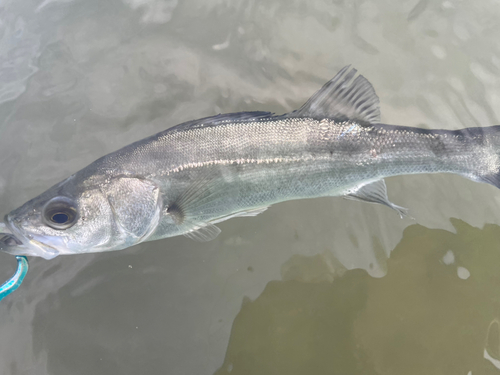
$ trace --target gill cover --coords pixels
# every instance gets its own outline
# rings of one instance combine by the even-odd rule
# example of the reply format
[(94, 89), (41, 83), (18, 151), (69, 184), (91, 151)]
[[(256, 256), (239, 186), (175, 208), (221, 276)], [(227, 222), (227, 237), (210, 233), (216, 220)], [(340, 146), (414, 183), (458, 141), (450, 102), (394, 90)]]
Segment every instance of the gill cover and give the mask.
[(131, 177), (119, 177), (111, 180), (103, 189), (114, 215), (117, 225), (120, 229), (129, 239), (136, 243), (140, 242), (146, 239), (156, 227), (159, 221), (162, 203), (160, 199), (159, 188), (152, 182), (144, 179)]

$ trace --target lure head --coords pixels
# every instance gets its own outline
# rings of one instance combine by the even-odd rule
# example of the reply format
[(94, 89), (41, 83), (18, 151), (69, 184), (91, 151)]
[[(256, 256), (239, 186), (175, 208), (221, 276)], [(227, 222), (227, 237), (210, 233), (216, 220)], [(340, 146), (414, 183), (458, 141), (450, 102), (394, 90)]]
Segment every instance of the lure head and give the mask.
[(5, 216), (5, 224), (8, 229), (0, 239), (0, 250), (16, 255), (24, 255), (37, 256), (50, 259), (60, 254), (69, 254), (118, 250), (142, 241), (151, 231), (155, 216), (158, 216), (158, 189), (151, 185), (135, 178), (103, 178), (93, 175), (83, 179), (77, 174), (58, 184)]

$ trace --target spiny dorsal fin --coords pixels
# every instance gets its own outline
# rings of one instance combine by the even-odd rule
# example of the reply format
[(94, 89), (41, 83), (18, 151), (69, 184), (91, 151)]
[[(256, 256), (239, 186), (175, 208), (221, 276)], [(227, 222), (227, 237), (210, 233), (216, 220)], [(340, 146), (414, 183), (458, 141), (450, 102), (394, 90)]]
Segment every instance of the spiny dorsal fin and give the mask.
[(371, 123), (376, 123), (380, 122), (380, 118), (379, 99), (373, 87), (366, 78), (360, 75), (353, 79), (356, 74), (357, 70), (353, 68), (349, 70), (350, 66), (346, 66), (331, 80), (328, 82), (317, 92), (299, 109), (287, 115), (289, 117), (308, 117), (317, 119), (330, 118), (341, 121), (350, 120), (356, 120)]
[(161, 133), (159, 133), (160, 135), (166, 132), (181, 131), (191, 129), (201, 128), (215, 126), (225, 123), (238, 122), (248, 122), (257, 121), (271, 117), (273, 117), (274, 114), (270, 112), (258, 111), (251, 112), (242, 112), (234, 113), (220, 114), (186, 122), (175, 126), (168, 129)]

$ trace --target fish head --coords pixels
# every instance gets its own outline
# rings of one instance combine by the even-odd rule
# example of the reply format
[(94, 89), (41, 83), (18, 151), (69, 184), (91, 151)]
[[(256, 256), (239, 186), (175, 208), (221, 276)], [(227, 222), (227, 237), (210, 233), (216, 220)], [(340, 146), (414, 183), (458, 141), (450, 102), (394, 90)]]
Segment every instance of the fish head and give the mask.
[(71, 178), (55, 186), (6, 215), (5, 222), (7, 229), (0, 239), (0, 250), (15, 255), (39, 256), (49, 260), (60, 254), (72, 254), (116, 250), (126, 248), (144, 240), (151, 231), (154, 219), (158, 216), (158, 195), (155, 187), (133, 178), (114, 178), (91, 183), (72, 180)]
[(38, 256), (49, 259), (61, 254), (66, 254), (88, 252), (99, 246), (108, 245), (112, 237), (113, 221), (113, 213), (105, 194), (99, 189), (82, 189), (68, 182), (64, 182), (55, 186), (4, 216), (8, 231), (0, 241), (0, 249), (11, 254), (18, 255)]

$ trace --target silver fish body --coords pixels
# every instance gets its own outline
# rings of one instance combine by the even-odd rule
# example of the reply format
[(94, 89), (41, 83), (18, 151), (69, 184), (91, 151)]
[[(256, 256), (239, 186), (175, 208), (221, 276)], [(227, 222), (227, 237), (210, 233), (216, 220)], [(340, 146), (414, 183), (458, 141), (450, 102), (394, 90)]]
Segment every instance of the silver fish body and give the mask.
[(220, 115), (182, 124), (106, 155), (7, 215), (6, 223), (10, 230), (9, 241), (0, 242), (0, 248), (15, 255), (33, 255), (50, 259), (57, 255), (115, 250), (122, 249), (142, 242), (180, 235), (203, 241), (213, 239), (220, 231), (215, 224), (233, 217), (257, 215), (273, 204), (288, 200), (329, 196), (341, 196), (389, 206), (403, 216), (406, 210), (388, 201), (383, 179), (390, 176), (421, 173), (455, 173), (479, 182), (484, 182), (499, 186), (500, 150), (500, 127), (472, 128), (453, 131), (431, 130), (380, 124), (378, 97), (367, 80), (346, 67), (297, 111), (279, 117), (266, 112), (251, 112)]

